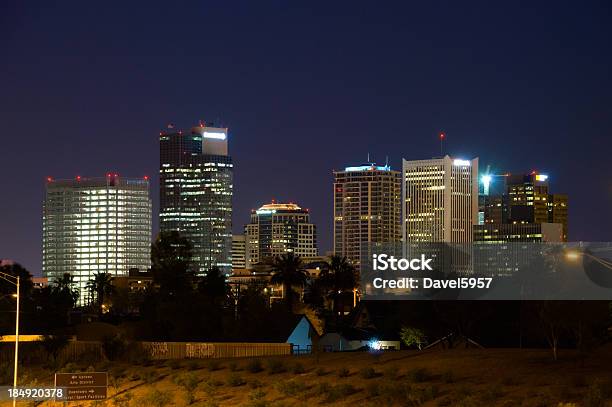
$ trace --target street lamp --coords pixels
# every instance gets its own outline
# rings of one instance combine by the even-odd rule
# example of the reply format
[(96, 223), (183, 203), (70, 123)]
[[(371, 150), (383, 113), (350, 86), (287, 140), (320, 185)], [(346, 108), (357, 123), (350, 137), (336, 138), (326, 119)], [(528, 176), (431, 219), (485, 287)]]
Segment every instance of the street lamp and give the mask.
[[(0, 271), (0, 278), (16, 286), (16, 293), (14, 296), (16, 299), (16, 313), (15, 336), (15, 347), (14, 370), (14, 375), (13, 386), (15, 392), (17, 388), (18, 366), (18, 357), (19, 335), (19, 322), (20, 300), (20, 277), (11, 275)], [(13, 406), (16, 407), (16, 399), (17, 398), (13, 397)]]

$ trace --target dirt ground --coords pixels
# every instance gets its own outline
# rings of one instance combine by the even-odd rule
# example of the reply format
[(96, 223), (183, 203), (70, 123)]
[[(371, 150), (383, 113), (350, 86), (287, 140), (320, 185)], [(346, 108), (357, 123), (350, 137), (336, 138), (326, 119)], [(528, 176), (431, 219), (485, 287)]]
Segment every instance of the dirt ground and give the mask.
[[(549, 350), (465, 349), (420, 351), (393, 351), (376, 354), (366, 352), (328, 353), (318, 355), (235, 359), (167, 361), (146, 362), (140, 365), (130, 365), (114, 362), (79, 368), (98, 371), (108, 370), (110, 385), (107, 400), (99, 402), (43, 402), (40, 406), (142, 406), (151, 407), (174, 406), (241, 406), (266, 407), (326, 405), (335, 406), (507, 406), (612, 406), (612, 346), (607, 346), (581, 360), (574, 351), (561, 351), (559, 361), (553, 363)], [(52, 384), (52, 371), (35, 368), (26, 372), (30, 386)], [(73, 371), (80, 367), (68, 366)]]

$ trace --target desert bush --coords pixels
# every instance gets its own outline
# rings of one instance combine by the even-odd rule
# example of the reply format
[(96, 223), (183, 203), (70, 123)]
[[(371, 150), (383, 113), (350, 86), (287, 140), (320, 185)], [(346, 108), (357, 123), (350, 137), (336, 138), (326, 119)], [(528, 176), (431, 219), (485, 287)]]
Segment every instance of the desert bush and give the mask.
[(442, 375), (442, 380), (443, 382), (448, 384), (456, 382), (455, 381), (455, 379), (453, 371), (449, 370), (446, 370)]
[(370, 367), (365, 367), (361, 369), (359, 373), (361, 378), (366, 379), (371, 379), (379, 376), (379, 375), (375, 370), (374, 368)]
[(169, 360), (168, 360), (167, 364), (172, 370), (176, 370), (180, 369), (181, 365), (181, 361), (177, 359), (171, 359)]
[(192, 371), (194, 371), (199, 369), (202, 367), (199, 361), (191, 359), (187, 361), (186, 366), (187, 370)]
[(315, 373), (316, 373), (317, 376), (324, 376), (328, 374), (329, 373), (325, 368), (321, 367), (317, 369)]
[(263, 387), (263, 385), (259, 380), (255, 379), (248, 382), (249, 386), (251, 389), (258, 389), (262, 387)]
[(385, 378), (389, 379), (390, 380), (395, 380), (399, 378), (399, 368), (396, 366), (390, 366), (385, 369), (383, 374)]
[(340, 385), (331, 386), (325, 397), (324, 402), (334, 402), (340, 400), (349, 396), (359, 391), (353, 386), (349, 384), (338, 384)]
[(295, 380), (289, 380), (283, 381), (277, 383), (276, 387), (279, 392), (284, 395), (293, 397), (300, 393), (304, 392), (307, 387), (303, 382)]
[(349, 376), (350, 374), (350, 372), (348, 368), (344, 367), (338, 370), (337, 376), (341, 378), (344, 378)]
[(247, 364), (246, 369), (251, 373), (258, 373), (264, 370), (260, 359), (251, 359)]
[(239, 371), (240, 370), (238, 364), (235, 362), (230, 362), (228, 365), (229, 370), (233, 372)]
[(241, 386), (245, 384), (246, 384), (246, 380), (243, 379), (241, 375), (235, 372), (229, 375), (227, 382), (228, 385), (234, 387)]
[(287, 371), (285, 364), (282, 360), (278, 359), (269, 359), (268, 362), (268, 370), (269, 374), (276, 374), (283, 373)]
[(508, 376), (504, 378), (503, 378), (501, 382), (504, 386), (515, 386), (519, 384), (518, 379), (512, 376)]
[(223, 368), (220, 362), (221, 361), (219, 361), (215, 359), (209, 359), (206, 364), (206, 368), (210, 371), (215, 371), (220, 370)]
[(186, 394), (186, 398), (187, 404), (192, 404), (195, 400), (195, 392), (200, 382), (200, 380), (195, 373), (187, 373), (182, 375), (181, 375), (174, 378), (174, 383), (181, 387), (185, 390)]
[(159, 375), (156, 371), (151, 369), (147, 369), (142, 373), (141, 378), (145, 383), (149, 384), (153, 383), (159, 379)]
[(328, 394), (331, 389), (331, 385), (326, 382), (322, 382), (324, 383), (319, 383), (316, 387), (313, 393), (317, 396), (322, 396)]
[(481, 392), (480, 397), (483, 402), (488, 403), (492, 403), (498, 400), (503, 394), (499, 385), (493, 385), (489, 386), (483, 390)]
[(431, 375), (426, 368), (418, 368), (412, 370), (408, 372), (407, 376), (411, 381), (416, 383), (423, 382), (427, 381), (431, 379)]
[(301, 374), (305, 372), (305, 370), (304, 366), (300, 362), (296, 362), (293, 366), (292, 368), (292, 372), (295, 374)]
[(117, 396), (113, 399), (113, 405), (116, 407), (129, 407), (131, 401), (133, 397), (131, 393), (125, 393), (125, 394)]
[(137, 405), (144, 407), (151, 407), (149, 406), (158, 407), (164, 407), (170, 404), (173, 399), (173, 394), (168, 391), (161, 391), (155, 388), (149, 391), (149, 392), (137, 399)]

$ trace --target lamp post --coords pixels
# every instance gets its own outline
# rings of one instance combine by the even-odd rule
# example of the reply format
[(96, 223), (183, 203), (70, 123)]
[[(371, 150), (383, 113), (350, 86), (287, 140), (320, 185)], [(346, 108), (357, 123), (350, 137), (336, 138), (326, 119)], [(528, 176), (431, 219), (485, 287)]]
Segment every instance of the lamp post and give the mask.
[[(0, 272), (0, 277), (6, 281), (16, 286), (16, 314), (15, 337), (15, 347), (14, 370), (14, 374), (13, 387), (16, 392), (17, 387), (18, 369), (18, 358), (19, 336), (19, 323), (20, 301), (20, 277), (11, 275), (6, 273)], [(13, 406), (16, 407), (16, 399), (17, 398), (13, 397)]]

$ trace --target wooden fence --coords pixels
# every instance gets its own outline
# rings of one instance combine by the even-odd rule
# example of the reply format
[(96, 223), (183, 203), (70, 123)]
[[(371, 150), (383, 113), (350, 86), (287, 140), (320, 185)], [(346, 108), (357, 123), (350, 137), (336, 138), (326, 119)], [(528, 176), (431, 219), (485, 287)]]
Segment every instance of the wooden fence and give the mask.
[[(287, 343), (213, 343), (191, 342), (138, 342), (134, 343), (144, 351), (144, 356), (154, 360), (175, 359), (185, 359), (192, 358), (197, 359), (270, 356), (292, 355), (292, 345)], [(105, 359), (101, 342), (91, 341), (70, 341), (66, 347), (60, 352), (58, 359), (66, 363), (86, 360), (92, 363)], [(43, 362), (47, 360), (47, 353), (39, 343), (35, 342), (20, 343), (20, 359), (29, 362)], [(0, 347), (0, 363), (12, 363), (14, 356), (14, 344), (2, 343)]]
[(141, 345), (151, 359), (176, 359), (195, 358), (199, 359), (210, 358), (255, 357), (253, 356), (268, 356), (289, 355), (292, 353), (291, 344), (285, 343), (206, 343), (196, 342), (192, 343), (178, 342), (141, 342)]

